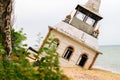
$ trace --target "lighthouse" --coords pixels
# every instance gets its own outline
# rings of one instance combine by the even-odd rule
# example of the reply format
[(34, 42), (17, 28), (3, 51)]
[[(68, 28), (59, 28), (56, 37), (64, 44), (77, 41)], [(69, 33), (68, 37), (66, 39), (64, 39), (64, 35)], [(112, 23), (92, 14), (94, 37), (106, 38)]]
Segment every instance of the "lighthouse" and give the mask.
[(88, 0), (88, 2), (84, 5), (82, 5), (78, 4), (75, 9), (75, 12), (73, 16), (71, 14), (67, 15), (65, 19), (62, 21), (53, 26), (49, 26), (49, 31), (45, 39), (46, 40), (52, 37), (53, 38), (49, 45), (43, 42), (41, 48), (44, 47), (48, 47), (55, 46), (56, 48), (55, 52), (58, 54), (59, 54), (60, 66), (65, 67), (72, 67), (76, 65), (77, 66), (81, 67), (85, 69), (91, 69), (96, 60), (99, 54), (102, 54), (99, 49), (98, 43), (99, 29), (96, 27), (98, 23), (102, 18), (99, 13), (99, 10), (101, 1), (99, 0)]

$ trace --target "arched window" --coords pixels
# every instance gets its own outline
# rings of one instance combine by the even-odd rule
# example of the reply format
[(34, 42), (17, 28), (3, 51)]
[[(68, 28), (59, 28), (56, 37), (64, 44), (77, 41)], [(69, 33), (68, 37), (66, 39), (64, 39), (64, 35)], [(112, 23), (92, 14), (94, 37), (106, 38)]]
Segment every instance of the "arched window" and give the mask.
[(59, 40), (57, 39), (53, 39), (53, 40), (50, 45), (50, 48), (52, 48), (56, 49), (57, 48), (59, 44)]
[(68, 47), (65, 52), (64, 57), (63, 55), (64, 58), (69, 60), (73, 52), (73, 48), (72, 47)]
[(89, 57), (85, 54), (82, 54), (79, 61), (78, 65), (82, 67), (84, 66), (88, 58)]

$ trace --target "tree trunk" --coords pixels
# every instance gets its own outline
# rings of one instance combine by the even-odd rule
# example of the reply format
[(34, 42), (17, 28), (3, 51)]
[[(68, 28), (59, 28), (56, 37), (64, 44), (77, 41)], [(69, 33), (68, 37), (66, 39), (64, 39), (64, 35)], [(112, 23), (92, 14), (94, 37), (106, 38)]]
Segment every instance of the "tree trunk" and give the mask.
[(12, 49), (11, 36), (11, 26), (10, 28), (11, 24), (11, 20), (12, 6), (12, 2), (14, 1), (10, 0), (0, 0), (0, 30), (2, 34), (2, 44), (6, 52), (6, 53), (3, 54), (6, 55), (10, 57), (12, 53)]

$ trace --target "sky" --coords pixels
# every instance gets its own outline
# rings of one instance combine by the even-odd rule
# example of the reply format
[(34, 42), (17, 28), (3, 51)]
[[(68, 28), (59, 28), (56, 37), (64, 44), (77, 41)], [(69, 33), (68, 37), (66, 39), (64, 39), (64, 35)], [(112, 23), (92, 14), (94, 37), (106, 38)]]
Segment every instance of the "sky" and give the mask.
[[(58, 23), (65, 19), (66, 15), (70, 14), (71, 10), (72, 11), (74, 15), (75, 11), (75, 7), (78, 5), (76, 4), (84, 4), (88, 1), (86, 0), (15, 0), (14, 5), (14, 16), (15, 14), (14, 21), (14, 26), (13, 26), (16, 30), (20, 30), (18, 29), (23, 28), (25, 33), (27, 34), (27, 39), (26, 43), (30, 46), (34, 46), (36, 43), (37, 38), (38, 38), (37, 34), (41, 33), (41, 37), (42, 35), (44, 38), (48, 31), (48, 26), (53, 26)], [(98, 26), (100, 26), (100, 33), (98, 39), (99, 45), (120, 45), (120, 36), (119, 38), (120, 32), (120, 21), (119, 23), (120, 15), (120, 1), (118, 0), (101, 0), (101, 4), (99, 14), (104, 18), (99, 22)]]

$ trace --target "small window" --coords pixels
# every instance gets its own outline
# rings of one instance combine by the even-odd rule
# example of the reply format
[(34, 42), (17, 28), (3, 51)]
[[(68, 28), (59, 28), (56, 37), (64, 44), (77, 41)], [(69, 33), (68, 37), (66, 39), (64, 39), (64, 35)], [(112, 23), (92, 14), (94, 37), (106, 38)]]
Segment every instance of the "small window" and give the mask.
[(88, 58), (89, 57), (85, 54), (82, 54), (78, 63), (79, 66), (83, 67), (85, 64)]
[(83, 20), (85, 16), (83, 13), (79, 12), (76, 17), (81, 20)]
[(94, 25), (95, 21), (95, 20), (89, 17), (88, 18), (86, 21), (86, 23), (87, 23), (92, 26)]
[(72, 47), (68, 47), (65, 52), (64, 57), (63, 55), (64, 58), (69, 60), (72, 54), (73, 50), (73, 48)]
[(55, 48), (57, 48), (59, 44), (59, 40), (57, 39), (55, 39), (51, 42), (50, 47), (51, 48), (57, 49)]

